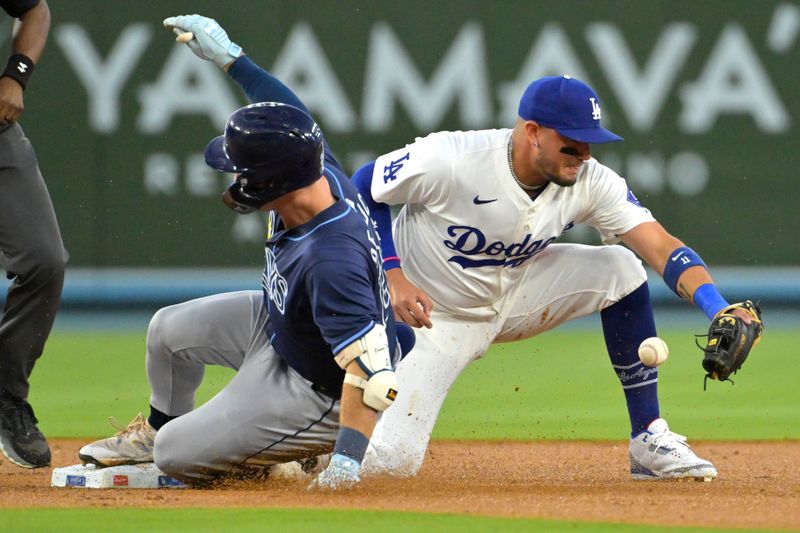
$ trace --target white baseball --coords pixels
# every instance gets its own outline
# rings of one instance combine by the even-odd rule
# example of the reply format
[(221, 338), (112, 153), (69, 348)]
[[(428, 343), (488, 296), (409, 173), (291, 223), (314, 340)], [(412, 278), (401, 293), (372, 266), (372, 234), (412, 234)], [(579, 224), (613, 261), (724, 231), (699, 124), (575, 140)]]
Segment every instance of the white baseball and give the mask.
[(186, 32), (181, 34), (176, 37), (176, 42), (183, 44), (184, 44), (190, 41), (193, 37), (193, 33), (191, 32)]
[(644, 365), (650, 367), (657, 367), (666, 361), (669, 354), (669, 350), (667, 344), (660, 337), (651, 337), (644, 340), (640, 345), (638, 349), (639, 358)]

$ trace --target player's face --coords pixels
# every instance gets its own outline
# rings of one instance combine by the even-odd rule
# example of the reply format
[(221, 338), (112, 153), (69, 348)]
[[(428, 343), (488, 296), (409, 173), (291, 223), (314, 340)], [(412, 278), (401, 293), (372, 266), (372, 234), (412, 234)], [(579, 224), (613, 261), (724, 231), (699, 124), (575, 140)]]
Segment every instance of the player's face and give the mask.
[(558, 185), (567, 187), (575, 184), (579, 172), (584, 162), (591, 157), (591, 149), (589, 144), (568, 139), (553, 129), (540, 127), (538, 138), (539, 149), (536, 161), (540, 172), (550, 181)]

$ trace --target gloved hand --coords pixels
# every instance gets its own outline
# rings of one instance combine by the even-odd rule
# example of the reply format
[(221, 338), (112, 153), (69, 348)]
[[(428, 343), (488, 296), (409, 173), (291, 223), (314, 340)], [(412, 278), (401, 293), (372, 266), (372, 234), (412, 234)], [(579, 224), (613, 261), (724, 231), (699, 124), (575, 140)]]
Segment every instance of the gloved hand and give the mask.
[[(721, 381), (730, 380), (730, 375), (737, 372), (746, 359), (751, 349), (757, 345), (764, 331), (760, 308), (750, 300), (739, 303), (733, 304), (718, 312), (711, 324), (707, 336), (707, 343), (704, 349), (704, 357), (702, 365), (707, 374), (706, 378), (717, 379)], [(737, 310), (749, 318), (745, 320), (736, 314)]]
[(360, 464), (355, 460), (345, 455), (339, 454), (334, 454), (331, 458), (328, 467), (324, 470), (312, 481), (308, 487), (309, 490), (330, 490), (349, 489), (356, 485), (360, 480), (359, 472), (360, 468)]
[(194, 37), (185, 44), (201, 59), (212, 61), (221, 68), (242, 55), (242, 48), (231, 41), (224, 29), (214, 19), (194, 14), (182, 16), (171, 17), (164, 19), (163, 24), (166, 28), (171, 29), (178, 35), (188, 32), (192, 32)]

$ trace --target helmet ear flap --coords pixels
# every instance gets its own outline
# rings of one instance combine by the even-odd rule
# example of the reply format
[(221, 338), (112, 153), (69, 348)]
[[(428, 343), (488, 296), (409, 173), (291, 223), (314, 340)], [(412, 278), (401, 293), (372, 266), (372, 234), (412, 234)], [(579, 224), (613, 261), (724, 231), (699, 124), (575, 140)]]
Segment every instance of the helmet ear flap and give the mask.
[(251, 205), (246, 197), (242, 195), (241, 186), (238, 180), (229, 186), (227, 190), (223, 193), (222, 200), (229, 208), (240, 214), (248, 214), (258, 210), (258, 206)]

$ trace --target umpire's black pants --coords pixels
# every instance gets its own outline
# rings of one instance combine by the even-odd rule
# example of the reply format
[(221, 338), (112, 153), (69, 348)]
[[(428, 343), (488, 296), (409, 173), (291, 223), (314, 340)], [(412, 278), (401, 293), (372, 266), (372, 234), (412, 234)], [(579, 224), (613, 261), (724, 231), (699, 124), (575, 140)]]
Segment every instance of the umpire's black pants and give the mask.
[(0, 132), (0, 264), (13, 282), (9, 288), (0, 326), (0, 388), (20, 398), (27, 398), (29, 389), (28, 380), (35, 362), (42, 353), (59, 305), (68, 255), (62, 241), (51, 200), (39, 169), (33, 147), (17, 123), (4, 127)]

